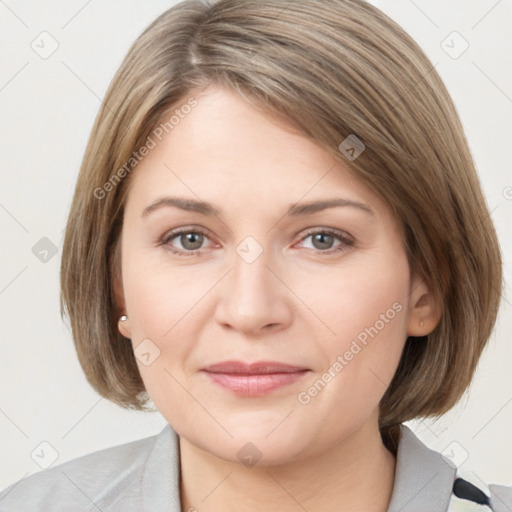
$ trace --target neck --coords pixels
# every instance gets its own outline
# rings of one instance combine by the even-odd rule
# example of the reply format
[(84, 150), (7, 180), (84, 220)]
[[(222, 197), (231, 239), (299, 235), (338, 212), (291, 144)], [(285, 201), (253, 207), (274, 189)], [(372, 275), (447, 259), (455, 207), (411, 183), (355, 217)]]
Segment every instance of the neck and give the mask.
[(241, 464), (224, 460), (196, 447), (180, 436), (181, 479), (180, 484), (182, 512), (194, 511), (209, 512), (255, 512), (273, 510), (295, 512), (299, 510), (345, 511), (386, 512), (391, 498), (394, 482), (396, 458), (383, 444), (377, 425), (366, 424), (357, 431), (322, 453), (309, 458), (277, 465), (247, 467)]

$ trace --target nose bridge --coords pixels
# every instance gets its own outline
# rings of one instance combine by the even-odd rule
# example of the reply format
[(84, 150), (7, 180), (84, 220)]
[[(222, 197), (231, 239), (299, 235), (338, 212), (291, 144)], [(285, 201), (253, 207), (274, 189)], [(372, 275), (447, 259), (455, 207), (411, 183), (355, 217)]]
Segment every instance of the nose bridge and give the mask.
[[(269, 267), (270, 262), (268, 256), (262, 254), (256, 257), (254, 260), (246, 259), (237, 252), (237, 255), (234, 259), (233, 277), (232, 277), (236, 290), (240, 292), (246, 290), (252, 293), (264, 293), (268, 292), (267, 288), (271, 285), (268, 278), (268, 274), (270, 274)], [(250, 250), (246, 255), (253, 256)]]
[(233, 267), (231, 279), (231, 292), (230, 296), (237, 297), (241, 307), (245, 302), (249, 306), (259, 307), (265, 304), (272, 302), (272, 295), (276, 293), (275, 286), (276, 283), (272, 282), (272, 274), (268, 267), (272, 265), (270, 251), (266, 249), (252, 236), (247, 236), (236, 248), (236, 254), (233, 259)]
[(235, 248), (236, 252), (233, 256), (233, 264), (232, 269), (227, 278), (221, 299), (217, 309), (217, 320), (238, 330), (254, 333), (269, 325), (286, 324), (290, 319), (290, 309), (287, 304), (287, 300), (284, 287), (270, 269), (274, 266), (271, 251), (266, 249), (253, 237), (247, 237)]

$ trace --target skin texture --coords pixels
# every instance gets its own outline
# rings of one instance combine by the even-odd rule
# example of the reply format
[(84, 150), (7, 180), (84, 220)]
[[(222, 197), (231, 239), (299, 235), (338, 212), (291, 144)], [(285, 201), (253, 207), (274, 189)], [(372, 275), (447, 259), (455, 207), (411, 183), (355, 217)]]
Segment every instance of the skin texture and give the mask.
[[(405, 251), (394, 220), (385, 204), (320, 147), (269, 114), (256, 111), (234, 93), (213, 86), (193, 93), (199, 104), (138, 164), (127, 200), (122, 235), (122, 268), (115, 285), (117, 297), (129, 320), (119, 324), (120, 332), (132, 341), (135, 352), (143, 340), (157, 356), (148, 366), (137, 360), (144, 384), (155, 405), (180, 436), (182, 510), (218, 511), (243, 510), (345, 510), (386, 511), (391, 496), (396, 459), (383, 445), (378, 428), (378, 405), (395, 372), (407, 335), (425, 335), (433, 330), (439, 319), (426, 284), (410, 275)], [(201, 369), (207, 365), (233, 359), (249, 362), (268, 360), (309, 368), (300, 380), (259, 397), (240, 396), (213, 383)], [(143, 209), (164, 195), (212, 202), (222, 213), (209, 216), (165, 206), (142, 217)], [(304, 216), (286, 216), (286, 210), (293, 204), (340, 197), (366, 205), (373, 213), (351, 206), (332, 208)], [(372, 325), (379, 331), (348, 361), (344, 355), (359, 334)], [(307, 391), (330, 367), (331, 379), (313, 396)], [(169, 234), (176, 228), (206, 232), (202, 239)], [(316, 234), (327, 228), (339, 231), (342, 238), (326, 238), (306, 232), (313, 228)], [(244, 447), (258, 461), (251, 466), (237, 454)], [(169, 251), (171, 247), (200, 253), (180, 256)], [(239, 254), (259, 255), (251, 264)], [(332, 366), (344, 356), (342, 369)]]

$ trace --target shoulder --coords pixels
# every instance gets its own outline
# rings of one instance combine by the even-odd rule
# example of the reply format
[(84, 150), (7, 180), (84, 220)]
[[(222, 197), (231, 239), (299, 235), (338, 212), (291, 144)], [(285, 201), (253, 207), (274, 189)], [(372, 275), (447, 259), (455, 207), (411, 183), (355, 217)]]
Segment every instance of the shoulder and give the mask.
[(6, 512), (23, 510), (27, 512), (55, 512), (85, 509), (101, 502), (114, 504), (117, 496), (122, 495), (124, 500), (129, 499), (136, 503), (140, 489), (140, 483), (145, 463), (158, 437), (158, 435), (97, 451), (28, 476), (10, 485), (0, 493), (0, 512)]
[(469, 469), (463, 469), (457, 468), (455, 477), (452, 488), (452, 493), (449, 507), (447, 512), (467, 511), (470, 512), (510, 512), (512, 509), (512, 487), (510, 486), (495, 484), (487, 484), (479, 478), (476, 472)]
[(421, 510), (436, 510), (450, 512), (512, 512), (512, 487), (504, 485), (487, 484), (473, 471), (456, 465), (450, 453), (440, 453), (431, 449), (418, 438), (411, 429), (401, 423), (401, 434), (398, 446), (395, 482), (391, 502), (387, 512), (417, 512)]

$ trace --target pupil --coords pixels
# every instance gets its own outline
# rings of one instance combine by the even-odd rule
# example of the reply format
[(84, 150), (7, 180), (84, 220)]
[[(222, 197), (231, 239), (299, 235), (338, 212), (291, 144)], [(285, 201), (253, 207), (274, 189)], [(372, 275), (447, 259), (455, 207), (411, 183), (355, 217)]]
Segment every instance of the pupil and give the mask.
[[(323, 246), (318, 247), (322, 249), (328, 248), (332, 242), (332, 237), (331, 235), (319, 233), (313, 237), (314, 243), (318, 241), (319, 241), (321, 245), (323, 243), (327, 245), (327, 247), (325, 245)], [(325, 242), (325, 239), (327, 239), (327, 242)]]
[[(196, 249), (200, 247), (202, 242), (202, 235), (197, 233), (187, 233), (185, 236), (186, 243), (183, 244), (183, 246), (189, 249)], [(199, 239), (199, 243), (197, 247), (187, 247), (187, 244), (190, 243), (193, 245), (198, 243), (197, 239), (194, 241), (195, 236)]]

